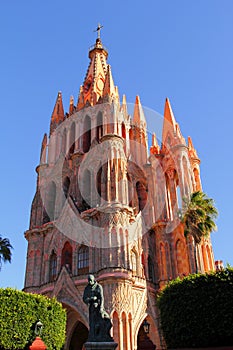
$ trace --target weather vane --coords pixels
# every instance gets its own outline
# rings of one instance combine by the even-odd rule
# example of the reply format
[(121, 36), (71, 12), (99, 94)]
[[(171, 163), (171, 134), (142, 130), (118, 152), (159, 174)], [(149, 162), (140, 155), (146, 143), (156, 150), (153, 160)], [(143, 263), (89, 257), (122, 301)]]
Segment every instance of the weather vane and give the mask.
[(100, 30), (104, 27), (99, 23), (96, 30), (93, 32), (97, 32), (97, 38), (100, 39)]

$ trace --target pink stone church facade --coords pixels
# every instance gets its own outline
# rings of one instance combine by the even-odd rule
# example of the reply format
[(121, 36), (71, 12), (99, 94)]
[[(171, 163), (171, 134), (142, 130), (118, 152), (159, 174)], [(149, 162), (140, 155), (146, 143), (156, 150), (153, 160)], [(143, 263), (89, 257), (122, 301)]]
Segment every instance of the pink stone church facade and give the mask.
[[(106, 310), (110, 315), (113, 323), (112, 334), (120, 350), (165, 349), (161, 334), (158, 311), (156, 305), (156, 294), (169, 280), (195, 272), (197, 268), (202, 272), (214, 269), (214, 259), (210, 239), (206, 238), (197, 248), (197, 256), (195, 260), (193, 242), (191, 238), (185, 239), (178, 214), (182, 204), (181, 198), (189, 196), (193, 191), (201, 189), (200, 170), (200, 161), (190, 138), (186, 142), (174, 117), (169, 100), (165, 101), (161, 142), (158, 142), (155, 133), (148, 136), (146, 115), (137, 95), (132, 115), (128, 109), (125, 96), (120, 100), (117, 88), (114, 84), (110, 66), (107, 62), (108, 53), (98, 36), (95, 44), (89, 51), (90, 61), (85, 78), (80, 90), (77, 105), (71, 97), (68, 114), (64, 112), (62, 95), (59, 91), (51, 119), (49, 137), (45, 134), (42, 144), (40, 163), (37, 168), (38, 179), (36, 191), (31, 210), (30, 228), (25, 234), (28, 244), (25, 283), (25, 291), (57, 298), (67, 310), (67, 336), (65, 349), (74, 350), (82, 349), (88, 333), (88, 307), (81, 301), (89, 272), (94, 274), (98, 282), (103, 286)], [(145, 319), (150, 325), (150, 332), (145, 334), (143, 324)]]

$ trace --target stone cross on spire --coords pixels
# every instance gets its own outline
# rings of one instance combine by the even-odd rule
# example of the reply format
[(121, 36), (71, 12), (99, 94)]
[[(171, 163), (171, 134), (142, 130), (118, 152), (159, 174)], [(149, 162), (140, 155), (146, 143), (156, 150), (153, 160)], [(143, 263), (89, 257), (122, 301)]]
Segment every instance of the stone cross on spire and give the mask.
[(97, 32), (97, 38), (100, 39), (100, 30), (104, 27), (99, 23), (96, 30), (94, 31)]

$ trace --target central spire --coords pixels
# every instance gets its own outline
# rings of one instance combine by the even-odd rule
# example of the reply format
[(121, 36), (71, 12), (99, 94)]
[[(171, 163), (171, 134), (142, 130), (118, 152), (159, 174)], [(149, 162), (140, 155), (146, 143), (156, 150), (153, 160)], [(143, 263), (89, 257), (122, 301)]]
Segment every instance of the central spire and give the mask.
[(97, 34), (96, 44), (89, 49), (89, 55), (90, 61), (85, 78), (83, 84), (80, 88), (80, 92), (78, 100), (78, 111), (88, 105), (94, 105), (101, 102), (101, 99), (106, 97), (114, 98), (118, 98), (118, 94), (112, 78), (110, 66), (107, 64), (108, 52), (106, 48), (102, 44), (100, 36), (100, 31), (102, 27), (99, 23), (96, 30)]

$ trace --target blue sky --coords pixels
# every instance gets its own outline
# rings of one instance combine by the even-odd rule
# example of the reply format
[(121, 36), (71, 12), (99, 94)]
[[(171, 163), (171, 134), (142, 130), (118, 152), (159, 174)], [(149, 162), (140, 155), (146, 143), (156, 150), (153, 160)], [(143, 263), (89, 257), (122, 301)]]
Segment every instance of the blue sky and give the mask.
[(233, 0), (156, 0), (134, 1), (130, 0), (106, 1), (41, 1), (37, 2), (23, 0), (19, 2), (14, 0), (10, 2), (5, 1), (0, 3), (0, 39), (1, 45), (0, 68), (1, 133), (0, 142), (1, 155), (0, 208), (0, 233), (10, 239), (14, 247), (12, 264), (4, 264), (0, 275), (0, 286), (11, 286), (23, 289), (26, 257), (26, 242), (23, 232), (28, 229), (31, 202), (36, 188), (36, 177), (35, 168), (39, 162), (40, 147), (44, 132), (48, 130), (50, 118), (58, 91), (62, 90), (64, 106), (67, 111), (71, 94), (76, 100), (88, 66), (88, 48), (94, 44), (96, 35), (93, 31), (99, 22), (104, 25), (102, 33), (102, 42), (107, 46), (114, 79), (121, 95), (126, 94), (128, 102), (134, 102), (135, 96), (139, 93), (143, 105), (163, 114), (165, 98), (169, 97), (176, 118), (186, 139), (190, 135), (201, 159), (201, 173), (203, 189), (210, 197), (214, 198), (219, 211), (218, 232), (211, 235), (216, 259), (220, 259), (233, 265), (232, 207), (233, 189), (232, 183), (233, 163), (232, 155), (233, 101)]

